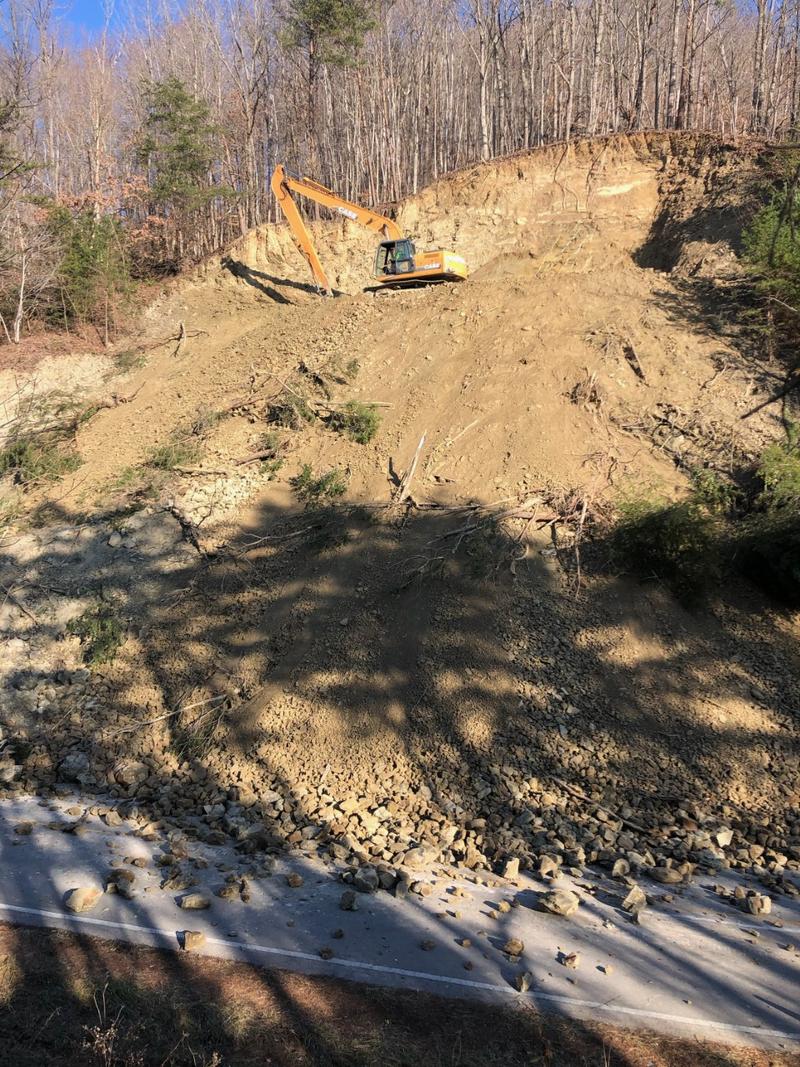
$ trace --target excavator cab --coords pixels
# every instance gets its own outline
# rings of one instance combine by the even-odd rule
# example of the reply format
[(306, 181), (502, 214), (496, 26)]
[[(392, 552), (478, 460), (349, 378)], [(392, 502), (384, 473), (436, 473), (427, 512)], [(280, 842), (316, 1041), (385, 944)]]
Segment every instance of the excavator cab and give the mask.
[(374, 277), (400, 275), (414, 271), (416, 250), (413, 242), (407, 238), (385, 241), (378, 246), (375, 262)]

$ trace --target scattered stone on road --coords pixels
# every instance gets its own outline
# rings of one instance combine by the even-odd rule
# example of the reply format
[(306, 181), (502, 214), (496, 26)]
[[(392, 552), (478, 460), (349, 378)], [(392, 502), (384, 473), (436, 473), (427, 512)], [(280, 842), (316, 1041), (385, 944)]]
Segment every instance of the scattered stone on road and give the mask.
[(64, 904), (67, 909), (75, 913), (81, 913), (92, 909), (97, 903), (102, 895), (102, 890), (96, 887), (80, 887), (69, 891), (64, 898)]
[(420, 944), (420, 948), (425, 951), (432, 951), (435, 947), (435, 941), (428, 939), (424, 939)]
[(531, 972), (526, 971), (519, 974), (515, 977), (515, 987), (520, 993), (524, 993), (528, 992), (533, 981), (533, 976)]
[(577, 911), (581, 900), (572, 890), (555, 890), (544, 894), (540, 898), (540, 904), (543, 909), (557, 915), (569, 917)]
[(573, 970), (577, 970), (580, 962), (580, 954), (576, 952), (569, 953), (560, 953), (559, 962), (566, 967)]
[(624, 877), (630, 873), (630, 864), (628, 860), (624, 858), (619, 858), (614, 862), (611, 873), (612, 877), (616, 879)]
[(523, 941), (517, 938), (511, 938), (503, 945), (503, 952), (510, 956), (517, 957), (521, 956), (524, 951), (524, 945)]
[(206, 940), (205, 932), (192, 930), (186, 930), (182, 932), (180, 939), (182, 947), (184, 951), (197, 951), (205, 946)]
[(291, 888), (299, 888), (303, 886), (304, 880), (302, 876), (299, 873), (293, 872), (286, 876), (287, 885)]
[(14, 834), (22, 836), (29, 836), (32, 832), (35, 825), (31, 822), (21, 822), (14, 827)]
[(631, 912), (638, 911), (646, 905), (647, 901), (646, 895), (639, 885), (633, 885), (628, 893), (622, 901), (622, 908), (627, 911)]
[(324, 960), (329, 960), (333, 958), (334, 954), (332, 949), (327, 946), (323, 946), (319, 951), (319, 956)]
[(197, 892), (187, 894), (179, 899), (178, 905), (185, 910), (204, 910), (209, 908), (211, 904), (210, 898), (204, 893)]
[(352, 890), (346, 890), (342, 895), (340, 899), (340, 909), (346, 911), (354, 911), (358, 910), (358, 904), (356, 892)]
[(757, 892), (753, 892), (743, 899), (744, 909), (753, 915), (771, 914), (772, 903), (771, 898), (763, 894)]

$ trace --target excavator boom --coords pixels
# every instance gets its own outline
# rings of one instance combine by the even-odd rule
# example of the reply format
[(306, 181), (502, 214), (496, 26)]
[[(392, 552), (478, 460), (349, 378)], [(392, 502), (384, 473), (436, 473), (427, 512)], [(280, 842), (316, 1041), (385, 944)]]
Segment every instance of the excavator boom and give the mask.
[(290, 176), (282, 165), (277, 165), (271, 180), (271, 188), (291, 228), (297, 247), (308, 262), (318, 288), (330, 295), (332, 291), (327, 275), (319, 259), (312, 237), (292, 196), (294, 191), (380, 234), (383, 238), (376, 257), (375, 274), (383, 284), (399, 284), (465, 278), (467, 273), (465, 261), (452, 253), (440, 251), (417, 256), (412, 242), (404, 236), (397, 223), (391, 219), (340, 197), (331, 190), (309, 178)]

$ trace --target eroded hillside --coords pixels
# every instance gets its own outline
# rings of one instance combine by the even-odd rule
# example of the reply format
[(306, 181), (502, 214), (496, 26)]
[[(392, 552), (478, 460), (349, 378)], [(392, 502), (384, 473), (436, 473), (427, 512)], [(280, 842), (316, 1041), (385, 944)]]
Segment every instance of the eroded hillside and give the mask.
[[(656, 582), (638, 583), (611, 564), (601, 525), (581, 552), (575, 546), (589, 510), (599, 513), (630, 485), (656, 485), (680, 495), (691, 465), (745, 466), (778, 431), (774, 409), (739, 418), (771, 392), (774, 374), (720, 316), (726, 280), (736, 276), (736, 214), (748, 194), (748, 153), (704, 139), (640, 135), (555, 147), (455, 174), (401, 206), (400, 221), (423, 244), (452, 246), (468, 258), (468, 282), (411, 291), (364, 293), (374, 241), (345, 224), (318, 224), (320, 251), (343, 294), (327, 301), (310, 291), (302, 262), (283, 227), (257, 231), (156, 302), (133, 352), (144, 362), (112, 387), (125, 400), (95, 414), (77, 430), (80, 469), (22, 502), (36, 508), (40, 527), (8, 530), (3, 541), (5, 695), (3, 708), (11, 789), (77, 780), (84, 788), (122, 792), (150, 817), (199, 818), (201, 832), (228, 832), (244, 840), (365, 855), (396, 869), (418, 844), (445, 860), (480, 867), (515, 854), (528, 863), (548, 854), (572, 865), (625, 858), (632, 864), (756, 865), (776, 885), (799, 860), (796, 623), (744, 587), (691, 614)], [(85, 672), (74, 619), (106, 617), (121, 644), (112, 661)], [(351, 400), (379, 404), (380, 428), (367, 445), (337, 431), (334, 414)], [(304, 506), (291, 482), (307, 465), (315, 478), (337, 470), (345, 491), (338, 499)], [(391, 503), (424, 435), (406, 500)]]

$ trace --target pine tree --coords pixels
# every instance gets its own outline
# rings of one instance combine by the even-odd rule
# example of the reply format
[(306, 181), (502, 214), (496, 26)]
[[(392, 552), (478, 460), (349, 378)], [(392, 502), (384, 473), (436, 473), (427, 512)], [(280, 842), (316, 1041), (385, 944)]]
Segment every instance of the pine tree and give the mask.
[(119, 307), (125, 303), (133, 288), (124, 232), (120, 220), (112, 215), (96, 216), (93, 210), (87, 208), (74, 215), (64, 205), (53, 205), (48, 212), (48, 228), (61, 249), (61, 256), (56, 278), (60, 299), (60, 313), (63, 320), (81, 325), (94, 324), (101, 330), (106, 344), (110, 339)]
[(307, 125), (309, 164), (314, 167), (317, 157), (316, 95), (320, 70), (323, 65), (346, 67), (355, 63), (364, 43), (365, 36), (375, 24), (369, 0), (290, 0), (284, 24), (283, 43), (287, 47), (304, 51), (307, 57), (306, 85), (307, 99)]
[(217, 129), (210, 120), (208, 105), (192, 97), (182, 82), (174, 77), (161, 82), (147, 84), (144, 91), (145, 117), (136, 147), (137, 161), (146, 165), (154, 212), (162, 215), (166, 222), (164, 237), (165, 249), (180, 261), (183, 257), (187, 237), (193, 241), (196, 255), (202, 249), (201, 213), (215, 198), (230, 192), (212, 183), (212, 164), (216, 157), (215, 148)]

